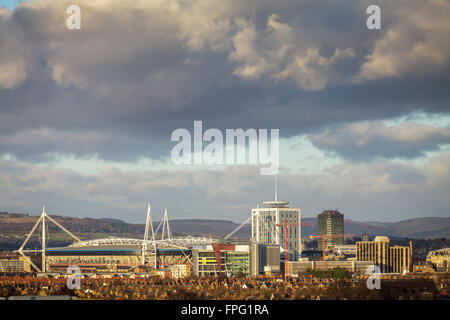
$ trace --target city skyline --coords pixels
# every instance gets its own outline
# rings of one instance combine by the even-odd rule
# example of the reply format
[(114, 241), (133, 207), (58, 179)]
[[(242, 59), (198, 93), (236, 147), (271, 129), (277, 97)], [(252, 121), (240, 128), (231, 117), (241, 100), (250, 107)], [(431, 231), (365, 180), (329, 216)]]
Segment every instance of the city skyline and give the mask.
[[(202, 121), (204, 129), (279, 129), (280, 143), (279, 198), (302, 210), (302, 217), (314, 217), (323, 210), (338, 208), (347, 220), (393, 222), (419, 217), (450, 217), (450, 97), (449, 88), (450, 47), (447, 40), (449, 3), (445, 1), (375, 1), (382, 8), (381, 30), (370, 30), (366, 28), (367, 8), (373, 1), (318, 1), (314, 4), (307, 1), (209, 1), (142, 1), (58, 1), (44, 0), (12, 1), (0, 0), (0, 211), (37, 214), (44, 203), (51, 213), (77, 217), (115, 218), (130, 222), (144, 222), (142, 213), (150, 201), (157, 218), (168, 208), (171, 219), (210, 218), (241, 222), (248, 218), (255, 205), (273, 199), (273, 176), (261, 176), (259, 165), (175, 165), (170, 161), (171, 133), (178, 128), (193, 130), (194, 121)], [(81, 7), (81, 30), (66, 29), (67, 8), (72, 3)]]

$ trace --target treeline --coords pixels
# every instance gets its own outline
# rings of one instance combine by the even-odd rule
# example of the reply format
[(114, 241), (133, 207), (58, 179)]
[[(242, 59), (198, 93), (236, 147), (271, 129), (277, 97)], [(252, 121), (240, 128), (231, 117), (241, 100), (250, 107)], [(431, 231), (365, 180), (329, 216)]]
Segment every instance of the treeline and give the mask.
[(304, 273), (303, 275), (310, 276), (318, 278), (323, 278), (342, 279), (346, 279), (351, 277), (350, 273), (349, 273), (346, 269), (342, 268), (337, 267), (339, 268), (327, 269), (329, 270), (311, 269), (307, 269)]
[(394, 238), (390, 240), (393, 245), (409, 246), (409, 241), (412, 241), (413, 249), (421, 249), (434, 250), (443, 248), (448, 247), (450, 247), (450, 239), (446, 238), (423, 239), (416, 239), (402, 238), (404, 239), (398, 238)]

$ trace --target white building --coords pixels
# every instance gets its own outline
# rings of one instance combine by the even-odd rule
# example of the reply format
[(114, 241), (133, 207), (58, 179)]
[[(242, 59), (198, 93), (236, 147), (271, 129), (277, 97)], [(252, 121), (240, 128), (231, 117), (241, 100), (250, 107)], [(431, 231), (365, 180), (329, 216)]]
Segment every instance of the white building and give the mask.
[(296, 261), (300, 257), (301, 251), (301, 210), (298, 208), (290, 208), (288, 201), (278, 201), (276, 200), (263, 202), (265, 208), (252, 208), (252, 237), (257, 243), (264, 244), (279, 244), (281, 248), (280, 251), (283, 252), (282, 257), (284, 257), (286, 225), (287, 225), (288, 257), (288, 261)]
[(189, 276), (190, 274), (190, 268), (188, 264), (175, 264), (170, 267), (171, 275), (171, 277), (174, 278), (178, 279), (179, 278), (185, 278)]
[(356, 256), (356, 250), (357, 252), (356, 245), (357, 244), (352, 244), (354, 245), (333, 245), (331, 249), (335, 252), (340, 255), (345, 255)]

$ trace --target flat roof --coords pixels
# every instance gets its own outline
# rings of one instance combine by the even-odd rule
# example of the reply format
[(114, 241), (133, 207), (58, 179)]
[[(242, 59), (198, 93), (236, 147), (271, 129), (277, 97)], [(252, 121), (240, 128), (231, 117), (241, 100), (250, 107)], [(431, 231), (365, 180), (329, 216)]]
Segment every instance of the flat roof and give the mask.
[(289, 203), (288, 201), (264, 201), (263, 204), (264, 205), (272, 207), (286, 207), (290, 204)]
[(143, 250), (141, 246), (124, 245), (126, 246), (95, 246), (67, 247), (63, 247), (47, 248), (47, 252), (105, 252), (110, 251), (113, 252), (122, 251), (130, 252)]
[[(142, 250), (142, 246), (130, 245), (125, 245), (123, 246), (97, 246), (67, 247), (63, 247), (47, 248), (47, 253), (65, 253), (86, 252), (104, 252), (102, 253), (109, 252), (139, 252)], [(157, 248), (158, 252), (165, 253), (187, 251), (191, 251), (191, 249), (168, 248), (162, 249)]]

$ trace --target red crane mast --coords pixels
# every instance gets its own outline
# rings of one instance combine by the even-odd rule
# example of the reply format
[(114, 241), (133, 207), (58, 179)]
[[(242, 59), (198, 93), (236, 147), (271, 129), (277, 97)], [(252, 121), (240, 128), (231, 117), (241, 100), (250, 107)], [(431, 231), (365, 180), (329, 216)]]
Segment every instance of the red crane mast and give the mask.
[(349, 237), (353, 237), (356, 235), (354, 234), (334, 234), (330, 235), (319, 235), (315, 236), (311, 235), (308, 237), (313, 238), (321, 238), (322, 240), (322, 264), (323, 270), (326, 270), (326, 264), (325, 260), (326, 250), (325, 246), (326, 244), (326, 239), (329, 238), (344, 237), (342, 238)]
[(286, 277), (287, 271), (288, 251), (288, 227), (305, 226), (314, 226), (314, 224), (310, 223), (299, 223), (289, 224), (287, 223), (287, 219), (285, 219), (284, 222), (284, 224), (274, 224), (278, 227), (284, 227), (284, 232), (285, 244), (284, 248), (285, 258), (285, 279)]

